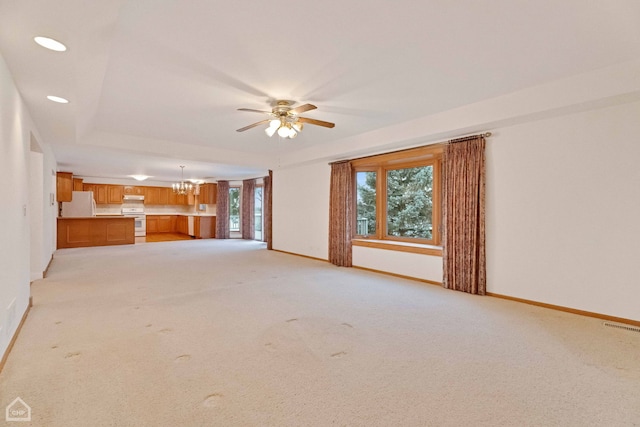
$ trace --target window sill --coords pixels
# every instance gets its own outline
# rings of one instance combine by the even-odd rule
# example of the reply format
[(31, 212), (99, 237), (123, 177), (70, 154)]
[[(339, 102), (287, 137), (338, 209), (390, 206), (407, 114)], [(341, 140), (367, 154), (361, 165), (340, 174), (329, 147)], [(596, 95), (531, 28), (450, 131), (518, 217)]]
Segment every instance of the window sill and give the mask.
[(355, 246), (368, 247), (372, 248), (397, 251), (422, 254), (442, 257), (442, 247), (438, 246), (421, 244), (408, 242), (391, 241), (387, 240), (357, 239), (352, 239), (352, 245)]

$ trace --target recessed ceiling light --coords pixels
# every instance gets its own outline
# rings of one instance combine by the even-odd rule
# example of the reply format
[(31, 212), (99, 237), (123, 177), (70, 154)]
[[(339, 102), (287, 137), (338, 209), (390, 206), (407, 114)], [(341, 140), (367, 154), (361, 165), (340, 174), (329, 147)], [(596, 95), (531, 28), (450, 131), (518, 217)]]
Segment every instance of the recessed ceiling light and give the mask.
[(56, 40), (46, 37), (40, 36), (36, 36), (38, 37), (34, 37), (34, 41), (40, 45), (48, 49), (61, 52), (67, 50), (66, 46)]
[(143, 175), (129, 175), (133, 178), (138, 181), (143, 181), (149, 178), (149, 176)]
[(66, 99), (61, 97), (49, 95), (47, 98), (48, 99), (54, 102), (60, 103), (64, 103), (65, 104), (70, 102)]

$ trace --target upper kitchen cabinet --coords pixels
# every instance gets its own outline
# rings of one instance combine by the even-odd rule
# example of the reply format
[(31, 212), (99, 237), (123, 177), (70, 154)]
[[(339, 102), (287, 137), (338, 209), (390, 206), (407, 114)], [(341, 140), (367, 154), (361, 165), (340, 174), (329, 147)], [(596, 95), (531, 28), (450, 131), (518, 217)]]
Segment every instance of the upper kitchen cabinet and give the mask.
[(147, 205), (155, 205), (159, 204), (160, 194), (159, 195), (160, 189), (160, 187), (144, 187), (144, 204)]
[(177, 195), (176, 200), (176, 204), (181, 205), (194, 205), (195, 203), (195, 197), (193, 193), (189, 193), (185, 195)]
[(96, 204), (108, 204), (108, 200), (107, 185), (100, 184), (96, 184), (95, 186), (94, 197)]
[[(172, 188), (168, 187), (145, 187), (145, 199), (144, 201), (145, 205), (179, 205), (194, 204), (193, 201), (194, 196), (190, 194), (190, 199), (185, 196), (181, 196), (173, 192)], [(191, 203), (187, 202), (191, 199)]]
[(172, 188), (160, 187), (158, 193), (158, 204), (163, 205), (167, 205), (169, 204), (170, 194), (172, 192)]
[(127, 195), (145, 195), (145, 187), (139, 186), (124, 186), (124, 194)]
[(144, 187), (144, 205), (169, 205), (169, 194), (165, 192), (166, 188), (162, 187)]
[(56, 177), (56, 200), (59, 202), (72, 202), (73, 180), (73, 174), (70, 172), (57, 172)]
[(172, 192), (171, 188), (165, 187), (145, 187), (145, 197), (144, 204), (149, 205), (170, 205), (170, 193)]
[[(83, 183), (83, 191), (92, 191), (94, 200), (95, 200), (96, 204), (109, 204), (108, 197), (107, 185), (103, 184), (91, 184)], [(122, 203), (122, 201), (119, 202)]]
[(176, 193), (171, 189), (169, 189), (168, 200), (168, 204), (171, 205), (177, 205), (178, 203), (178, 194)]
[(83, 179), (74, 177), (73, 180), (73, 191), (83, 191)]
[(123, 204), (124, 186), (120, 185), (107, 185), (107, 198), (108, 204)]
[(197, 203), (204, 204), (216, 204), (217, 192), (217, 184), (213, 183), (208, 183), (204, 184), (201, 184), (200, 187), (199, 202)]

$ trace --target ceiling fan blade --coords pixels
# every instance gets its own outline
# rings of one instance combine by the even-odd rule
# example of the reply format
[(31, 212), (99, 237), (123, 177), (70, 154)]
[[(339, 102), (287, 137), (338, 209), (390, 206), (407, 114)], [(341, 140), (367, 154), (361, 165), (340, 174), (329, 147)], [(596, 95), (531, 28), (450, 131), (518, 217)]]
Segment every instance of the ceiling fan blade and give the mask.
[(289, 114), (298, 114), (318, 108), (314, 105), (310, 104), (306, 104), (299, 106), (288, 111)]
[(261, 113), (272, 114), (272, 112), (270, 111), (259, 110), (246, 108), (239, 108), (238, 111), (242, 111), (253, 112)]
[(252, 124), (236, 130), (238, 132), (242, 132), (260, 125), (263, 124), (270, 122), (269, 118)]
[(298, 117), (298, 121), (309, 124), (321, 126), (329, 128), (331, 128), (335, 127), (335, 124), (333, 123), (319, 120), (302, 117)]

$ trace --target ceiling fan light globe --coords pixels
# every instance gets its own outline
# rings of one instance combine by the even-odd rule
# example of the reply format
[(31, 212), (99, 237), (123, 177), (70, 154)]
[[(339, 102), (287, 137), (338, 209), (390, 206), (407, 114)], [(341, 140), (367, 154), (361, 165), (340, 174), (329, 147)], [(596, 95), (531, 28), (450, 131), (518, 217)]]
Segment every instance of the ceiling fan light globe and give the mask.
[(271, 120), (270, 123), (269, 127), (277, 129), (281, 125), (281, 121), (278, 119), (273, 119), (275, 120)]
[(278, 129), (278, 135), (281, 137), (285, 138), (289, 136), (289, 130), (287, 127), (283, 126)]
[(271, 126), (265, 129), (265, 133), (270, 137), (272, 137), (276, 131), (278, 129), (275, 127), (271, 127)]
[(295, 131), (300, 132), (303, 128), (303, 124), (299, 122), (297, 122), (293, 124), (292, 127)]

